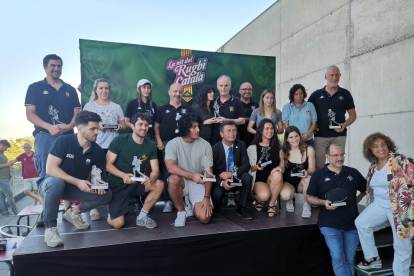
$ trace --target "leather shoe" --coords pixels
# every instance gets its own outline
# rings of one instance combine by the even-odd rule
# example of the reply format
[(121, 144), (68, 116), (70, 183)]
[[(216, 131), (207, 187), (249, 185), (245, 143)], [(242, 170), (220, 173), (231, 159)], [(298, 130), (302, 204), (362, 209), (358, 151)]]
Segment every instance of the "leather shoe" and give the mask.
[(252, 219), (252, 217), (249, 212), (248, 212), (246, 207), (240, 206), (239, 205), (237, 212), (238, 215), (242, 216), (243, 219), (250, 219), (248, 220)]

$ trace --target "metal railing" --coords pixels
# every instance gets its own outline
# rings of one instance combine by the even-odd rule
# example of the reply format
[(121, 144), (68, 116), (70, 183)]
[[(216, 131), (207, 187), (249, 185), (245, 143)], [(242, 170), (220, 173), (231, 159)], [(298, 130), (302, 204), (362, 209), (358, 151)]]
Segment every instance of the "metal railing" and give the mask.
[(21, 162), (17, 162), (11, 167), (12, 185), (13, 194), (15, 197), (20, 194), (24, 192), (24, 181), (22, 175), (22, 169)]

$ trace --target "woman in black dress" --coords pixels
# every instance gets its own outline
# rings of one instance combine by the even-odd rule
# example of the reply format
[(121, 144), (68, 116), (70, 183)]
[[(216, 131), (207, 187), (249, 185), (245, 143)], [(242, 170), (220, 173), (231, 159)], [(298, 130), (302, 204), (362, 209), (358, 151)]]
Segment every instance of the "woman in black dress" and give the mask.
[[(283, 177), (284, 186), (280, 194), (282, 200), (287, 201), (286, 208), (286, 212), (294, 212), (293, 197), (295, 193), (303, 193), (305, 200), (303, 206), (302, 218), (311, 218), (311, 208), (310, 204), (306, 202), (306, 193), (312, 173), (315, 171), (315, 153), (312, 146), (308, 146), (302, 138), (300, 131), (296, 126), (290, 126), (285, 130), (283, 146), (281, 152), (281, 166), (284, 170)], [(291, 174), (297, 174), (302, 173), (303, 175), (296, 176)]]
[(198, 99), (197, 104), (193, 105), (192, 108), (195, 113), (201, 117), (203, 121), (203, 125), (200, 130), (199, 136), (211, 144), (212, 136), (212, 124), (217, 123), (217, 121), (214, 116), (214, 111), (212, 107), (213, 104), (215, 91), (213, 87), (209, 85), (205, 85), (200, 88), (198, 95)]
[[(280, 153), (280, 142), (275, 132), (275, 128), (273, 123), (270, 119), (266, 118), (260, 122), (253, 140), (251, 146), (247, 149), (251, 168), (250, 172), (253, 177), (253, 191), (255, 195), (255, 206), (257, 211), (261, 211), (264, 202), (270, 199), (268, 209), (268, 217), (274, 217), (276, 213), (275, 205), (277, 198), (283, 187), (282, 169), (278, 166), (281, 160)], [(260, 165), (268, 162), (271, 161), (271, 163), (261, 167)]]

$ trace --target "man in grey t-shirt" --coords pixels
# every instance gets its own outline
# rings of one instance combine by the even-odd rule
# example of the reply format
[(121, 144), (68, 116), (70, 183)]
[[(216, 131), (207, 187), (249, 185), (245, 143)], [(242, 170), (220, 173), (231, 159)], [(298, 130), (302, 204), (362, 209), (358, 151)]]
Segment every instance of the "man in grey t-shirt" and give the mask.
[[(205, 172), (205, 169), (212, 173), (213, 160), (212, 153), (212, 149), (209, 143), (203, 139), (198, 137), (202, 121), (200, 117), (192, 113), (184, 114), (179, 120), (178, 124), (180, 136), (175, 138), (168, 143), (165, 150), (165, 163), (169, 173), (171, 174), (168, 180), (168, 191), (174, 204), (178, 210), (177, 217), (174, 223), (176, 227), (185, 227), (186, 217), (194, 215), (199, 219), (201, 223), (206, 224), (211, 220), (212, 212), (212, 204), (210, 196), (212, 183), (203, 180), (203, 176), (212, 177), (211, 173)], [(186, 197), (186, 208), (184, 209), (183, 195)]]

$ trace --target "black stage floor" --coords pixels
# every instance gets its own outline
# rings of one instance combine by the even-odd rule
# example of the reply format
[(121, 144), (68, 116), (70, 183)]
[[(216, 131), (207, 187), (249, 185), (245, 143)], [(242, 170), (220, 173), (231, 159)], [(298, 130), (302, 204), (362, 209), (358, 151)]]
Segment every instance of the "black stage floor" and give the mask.
[(132, 210), (126, 217), (126, 223), (123, 229), (113, 229), (106, 222), (106, 207), (100, 207), (101, 221), (90, 221), (89, 214), (84, 214), (85, 221), (91, 224), (91, 228), (87, 230), (78, 230), (71, 224), (58, 217), (58, 232), (65, 243), (64, 247), (50, 248), (44, 243), (44, 228), (34, 228), (13, 256), (17, 276), (38, 274), (43, 275), (170, 275), (258, 275), (262, 273), (275, 273), (272, 275), (333, 275), (329, 251), (317, 226), (318, 208), (312, 208), (312, 219), (302, 219), (302, 204), (300, 196), (295, 205), (295, 213), (285, 212), (285, 203), (282, 203), (282, 208), (274, 218), (269, 218), (265, 210), (258, 212), (252, 207), (248, 207), (254, 220), (245, 220), (236, 214), (236, 208), (222, 208), (221, 214), (214, 214), (211, 222), (205, 226), (193, 217), (187, 219), (186, 227), (180, 228), (173, 227), (176, 213), (162, 213), (162, 205), (155, 206), (150, 215), (158, 224), (157, 228), (149, 229), (135, 225), (136, 214)]

